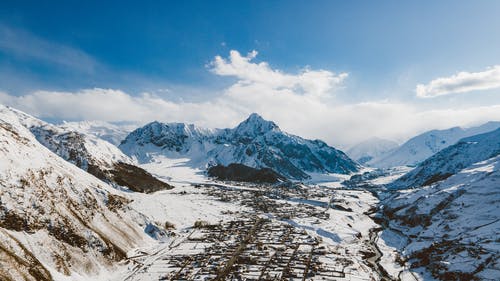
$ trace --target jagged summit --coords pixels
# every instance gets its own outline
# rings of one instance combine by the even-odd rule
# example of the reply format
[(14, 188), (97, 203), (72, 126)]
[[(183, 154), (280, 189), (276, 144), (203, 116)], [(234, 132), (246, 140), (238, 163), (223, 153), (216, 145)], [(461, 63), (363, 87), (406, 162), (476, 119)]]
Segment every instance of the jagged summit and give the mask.
[(240, 123), (237, 127), (233, 129), (233, 132), (240, 135), (255, 136), (264, 134), (270, 131), (280, 131), (279, 127), (275, 123), (271, 121), (266, 120), (257, 113), (252, 113), (247, 119)]
[[(131, 132), (121, 143), (119, 147), (124, 153), (134, 157), (139, 161), (143, 163), (147, 162), (151, 160), (150, 156), (151, 152), (161, 150), (170, 151), (174, 153), (191, 153), (192, 150), (205, 150), (202, 144), (218, 130), (203, 129), (192, 124), (178, 123), (163, 123), (156, 121), (146, 124), (146, 125)], [(141, 153), (147, 151), (149, 153)], [(201, 145), (201, 147), (196, 147)]]

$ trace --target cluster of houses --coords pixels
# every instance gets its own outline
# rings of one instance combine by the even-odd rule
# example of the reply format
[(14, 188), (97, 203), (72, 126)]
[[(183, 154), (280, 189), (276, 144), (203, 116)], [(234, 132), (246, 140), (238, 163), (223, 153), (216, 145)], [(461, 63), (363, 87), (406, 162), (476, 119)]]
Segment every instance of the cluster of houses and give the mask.
[(318, 234), (316, 230), (332, 223), (342, 223), (344, 228), (350, 228), (349, 223), (329, 219), (332, 211), (344, 213), (347, 218), (353, 213), (348, 204), (340, 200), (350, 200), (356, 203), (360, 200), (357, 193), (348, 191), (342, 197), (335, 194), (344, 191), (313, 187), (291, 186), (282, 187), (259, 185), (234, 186), (211, 184), (195, 186), (200, 189), (200, 193), (217, 200), (241, 206), (239, 211), (222, 211), (226, 218), (216, 223), (198, 221), (177, 238), (171, 247), (159, 254), (157, 259), (151, 262), (139, 257), (136, 261), (142, 264), (149, 263), (144, 268), (142, 274), (152, 280), (301, 280), (372, 280), (375, 274), (361, 254), (370, 250), (366, 243), (367, 238), (354, 231), (348, 243), (353, 246), (344, 246), (345, 241), (331, 242), (330, 233)]
[(322, 245), (319, 237), (310, 235), (305, 231), (280, 221), (268, 219), (261, 216), (246, 216), (236, 220), (213, 225), (205, 224), (194, 230), (184, 242), (164, 257), (164, 269), (168, 269), (168, 273), (162, 276), (162, 280), (336, 280), (344, 276), (345, 261), (342, 257), (330, 252), (328, 248)]

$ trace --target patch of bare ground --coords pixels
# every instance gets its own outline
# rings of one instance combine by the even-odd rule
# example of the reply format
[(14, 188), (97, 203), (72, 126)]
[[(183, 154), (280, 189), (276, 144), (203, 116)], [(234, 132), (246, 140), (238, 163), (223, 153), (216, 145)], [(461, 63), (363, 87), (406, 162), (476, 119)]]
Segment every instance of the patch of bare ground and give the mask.
[(0, 261), (2, 265), (7, 265), (7, 267), (0, 267), (0, 276), (6, 278), (0, 280), (25, 280), (48, 281), (53, 280), (50, 273), (31, 252), (26, 249), (20, 242), (4, 230), (0, 230), (0, 236), (2, 236), (4, 242), (0, 243)]

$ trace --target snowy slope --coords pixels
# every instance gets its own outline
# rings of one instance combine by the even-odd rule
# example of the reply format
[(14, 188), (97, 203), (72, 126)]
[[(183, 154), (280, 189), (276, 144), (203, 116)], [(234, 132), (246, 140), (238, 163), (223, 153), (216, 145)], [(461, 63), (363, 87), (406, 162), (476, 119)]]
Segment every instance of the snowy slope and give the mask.
[(93, 135), (99, 138), (109, 142), (117, 147), (134, 128), (135, 130), (135, 126), (131, 125), (125, 125), (121, 126), (102, 121), (83, 121), (79, 122), (64, 122), (57, 126), (64, 129), (67, 131), (74, 131), (89, 135)]
[(384, 156), (393, 151), (399, 146), (396, 142), (375, 137), (373, 137), (356, 145), (352, 147), (346, 152), (348, 156), (360, 163), (363, 164), (375, 158), (379, 158)]
[[(101, 179), (116, 186), (125, 186), (132, 190), (149, 192), (169, 188), (168, 185), (158, 180), (142, 169), (135, 166), (133, 161), (114, 145), (95, 136), (82, 133), (70, 130), (66, 127), (59, 127), (45, 122), (20, 111), (10, 108), (3, 108), (2, 111), (8, 111), (17, 116), (18, 120), (35, 135), (36, 139), (43, 145), (64, 159), (73, 164)], [(131, 178), (140, 178), (140, 181)], [(128, 175), (133, 172), (136, 175)]]
[(275, 123), (265, 120), (257, 114), (253, 114), (234, 129), (213, 130), (203, 129), (195, 126), (178, 123), (164, 124), (157, 122), (153, 122), (132, 132), (122, 143), (119, 147), (126, 154), (136, 159), (141, 163), (153, 162), (160, 156), (165, 156), (171, 158), (188, 158), (190, 166), (204, 169), (211, 165), (219, 164), (228, 165), (232, 163), (238, 163), (257, 168), (268, 167), (285, 176), (296, 179), (304, 179), (309, 177), (307, 173), (337, 173), (346, 174), (359, 170), (359, 165), (342, 152), (331, 147), (319, 140), (308, 140), (282, 132)]
[(462, 138), (495, 130), (500, 127), (500, 122), (490, 122), (483, 125), (464, 129), (459, 127), (456, 127), (445, 130), (434, 130), (426, 132), (410, 139), (393, 152), (374, 159), (367, 162), (368, 165), (380, 168), (386, 168), (405, 165), (414, 166), (443, 149), (458, 142)]
[(26, 121), (12, 110), (0, 105), (0, 266), (0, 280), (41, 280), (62, 279), (66, 275), (71, 275), (73, 279), (89, 280), (93, 276), (112, 270), (114, 262), (125, 257), (126, 251), (152, 240), (143, 231), (147, 222), (143, 216), (127, 207), (129, 200), (127, 196), (61, 158), (39, 143), (31, 132), (24, 126)]
[(500, 154), (500, 128), (494, 131), (465, 138), (461, 140), (457, 143), (444, 149), (422, 162), (417, 167), (394, 182), (388, 185), (389, 188), (404, 188), (417, 187), (421, 185), (428, 185), (454, 174), (476, 162), (480, 162)]
[(500, 214), (498, 210), (500, 199), (500, 156), (496, 156), (485, 161), (474, 164), (436, 185), (428, 186), (417, 189), (397, 191), (394, 195), (384, 200), (384, 213), (391, 229), (408, 237), (410, 242), (405, 247), (397, 244), (390, 245), (402, 250), (406, 258), (415, 270), (424, 269), (440, 280), (500, 280), (500, 247), (498, 241), (498, 236), (500, 232)]

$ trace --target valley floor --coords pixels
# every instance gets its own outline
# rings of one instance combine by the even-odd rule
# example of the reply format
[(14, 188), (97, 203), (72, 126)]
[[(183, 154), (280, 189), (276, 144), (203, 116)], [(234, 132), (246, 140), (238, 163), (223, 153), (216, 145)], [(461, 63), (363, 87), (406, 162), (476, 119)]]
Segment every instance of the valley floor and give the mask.
[(254, 185), (232, 185), (205, 181), (191, 184), (184, 182), (173, 189), (152, 194), (134, 194), (133, 208), (152, 217), (159, 224), (173, 226), (169, 236), (156, 244), (136, 249), (128, 254), (128, 258), (120, 266), (121, 273), (113, 280), (350, 280), (389, 280), (401, 277), (405, 280), (417, 280), (413, 274), (399, 274), (405, 270), (395, 262), (396, 250), (386, 245), (378, 235), (380, 228), (369, 216), (378, 202), (377, 197), (365, 190), (344, 189), (313, 185), (297, 185), (280, 188)]

